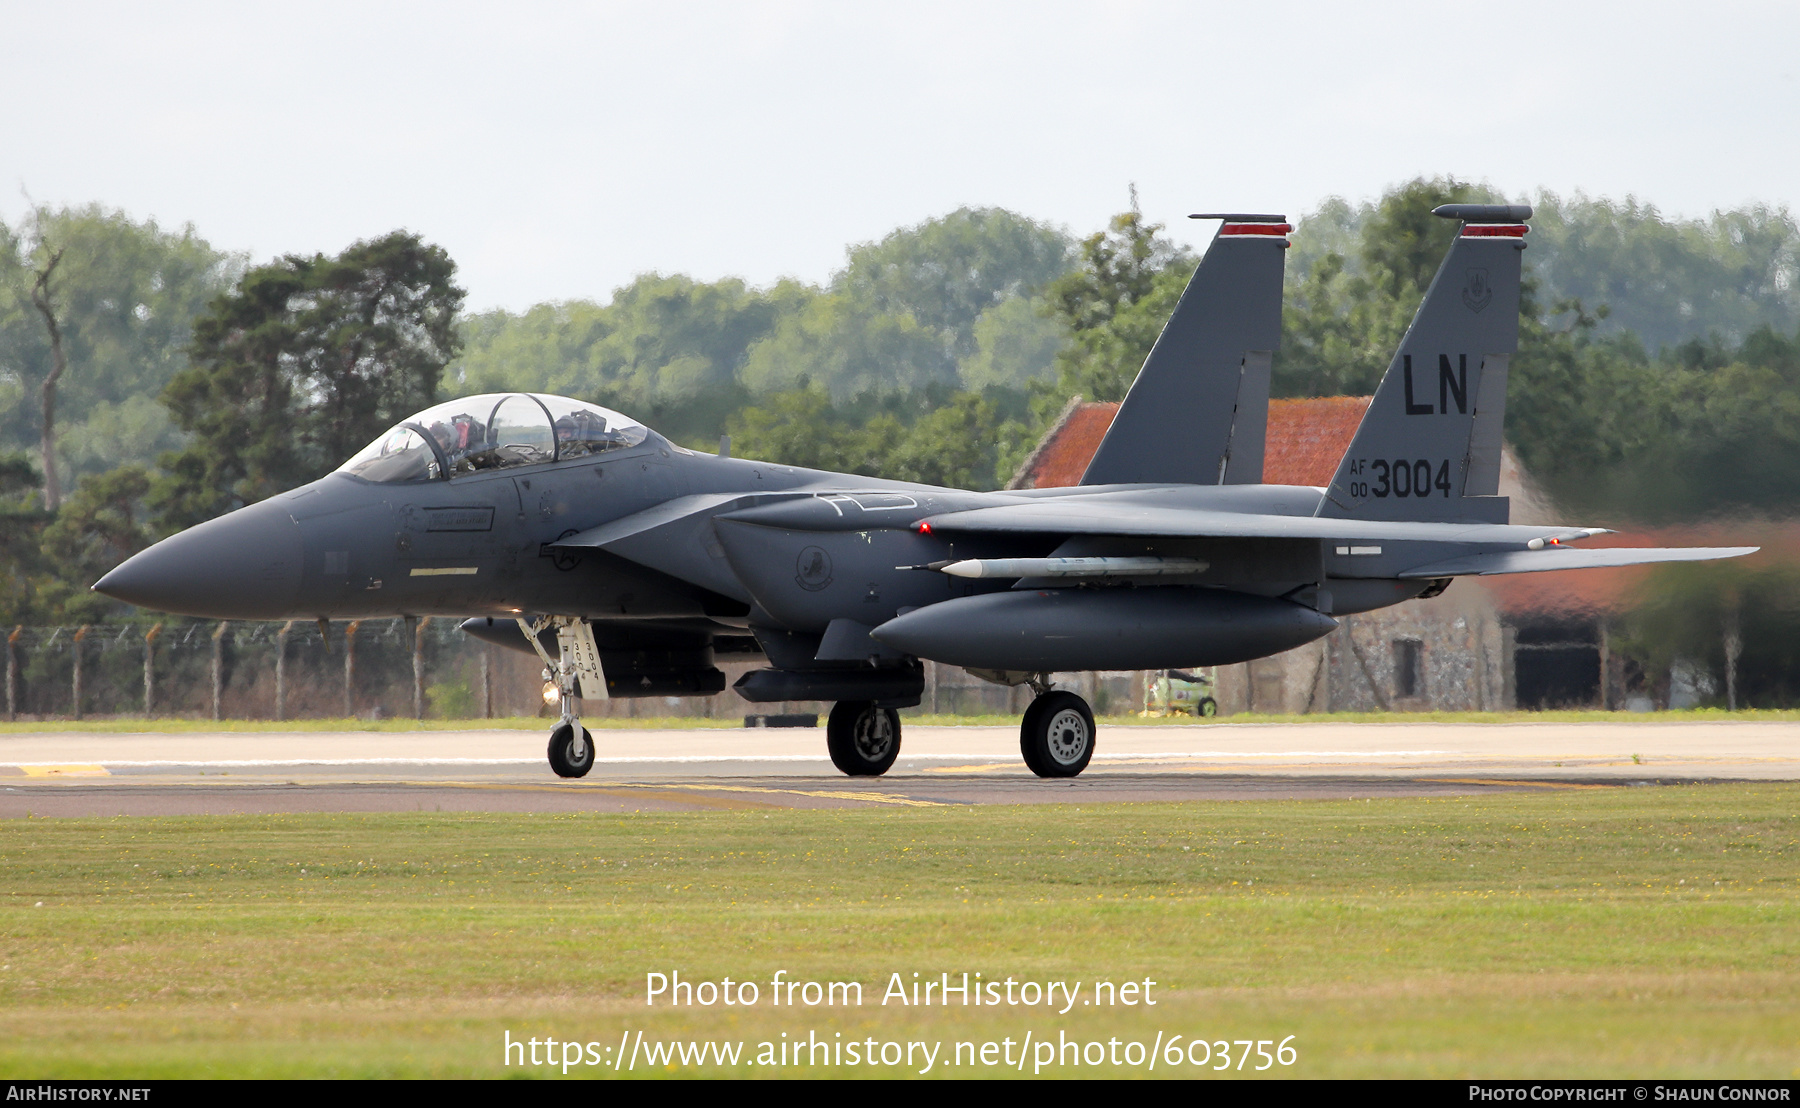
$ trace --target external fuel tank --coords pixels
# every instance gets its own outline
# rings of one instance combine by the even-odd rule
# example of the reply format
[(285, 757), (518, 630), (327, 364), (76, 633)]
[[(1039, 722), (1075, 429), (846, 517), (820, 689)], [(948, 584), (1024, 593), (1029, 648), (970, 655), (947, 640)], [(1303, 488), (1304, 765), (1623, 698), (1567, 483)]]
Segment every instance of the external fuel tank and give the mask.
[(1336, 621), (1315, 609), (1283, 599), (1204, 587), (1016, 589), (949, 600), (910, 611), (876, 627), (870, 636), (893, 649), (941, 663), (991, 670), (1046, 671), (1178, 668), (1237, 663), (1290, 649), (1324, 636), (1337, 626)]

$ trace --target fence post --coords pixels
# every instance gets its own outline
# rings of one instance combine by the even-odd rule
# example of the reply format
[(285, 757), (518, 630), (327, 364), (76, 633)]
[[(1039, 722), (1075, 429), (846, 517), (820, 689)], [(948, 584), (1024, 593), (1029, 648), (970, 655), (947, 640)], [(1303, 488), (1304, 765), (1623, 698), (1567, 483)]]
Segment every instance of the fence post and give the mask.
[(146, 632), (145, 639), (143, 669), (143, 711), (146, 719), (154, 717), (154, 671), (153, 667), (154, 645), (163, 627), (162, 622), (157, 622)]
[(1737, 600), (1733, 596), (1726, 614), (1724, 640), (1724, 649), (1726, 661), (1727, 706), (1729, 711), (1735, 712), (1738, 707), (1738, 664), (1742, 649), (1742, 641), (1739, 610)]
[(17, 625), (7, 638), (6, 694), (8, 721), (16, 720), (17, 712), (17, 643), (22, 635), (22, 625)]
[(229, 626), (229, 621), (221, 621), (212, 635), (211, 675), (212, 683), (212, 717), (215, 721), (222, 719), (222, 693), (223, 685), (222, 640)]
[(432, 617), (422, 617), (407, 616), (407, 624), (412, 631), (413, 643), (413, 689), (414, 715), (416, 719), (424, 720), (425, 710), (424, 656), (423, 650), (425, 634)]
[(491, 652), (493, 648), (490, 644), (482, 643), (480, 648), (481, 652), (482, 707), (484, 719), (492, 719), (493, 713), (491, 667)]
[(360, 626), (361, 620), (349, 622), (346, 628), (345, 643), (343, 700), (345, 718), (355, 718), (353, 699), (355, 668), (355, 636)]
[(72, 718), (77, 721), (82, 720), (82, 666), (83, 658), (82, 643), (88, 633), (89, 625), (82, 625), (72, 637)]
[(275, 670), (276, 688), (274, 717), (278, 722), (286, 719), (285, 703), (286, 697), (285, 665), (287, 640), (294, 623), (294, 620), (288, 620), (276, 635), (277, 652)]

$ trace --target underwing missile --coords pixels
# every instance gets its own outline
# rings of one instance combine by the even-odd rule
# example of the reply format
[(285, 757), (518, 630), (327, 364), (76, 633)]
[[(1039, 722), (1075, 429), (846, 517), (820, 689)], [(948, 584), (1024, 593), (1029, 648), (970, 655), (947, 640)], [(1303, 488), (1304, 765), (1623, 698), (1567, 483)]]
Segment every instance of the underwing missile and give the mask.
[(967, 578), (1064, 578), (1144, 576), (1200, 574), (1207, 570), (1209, 563), (1201, 559), (1145, 556), (1127, 557), (1094, 556), (992, 559), (964, 559), (939, 566), (942, 573)]

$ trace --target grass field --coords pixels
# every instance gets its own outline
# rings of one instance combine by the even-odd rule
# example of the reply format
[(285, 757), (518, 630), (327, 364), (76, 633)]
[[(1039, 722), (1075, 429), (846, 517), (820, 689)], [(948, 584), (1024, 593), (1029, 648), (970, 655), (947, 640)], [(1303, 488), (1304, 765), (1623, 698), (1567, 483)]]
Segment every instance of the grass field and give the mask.
[[(1493, 712), (1403, 712), (1325, 713), (1288, 715), (1249, 713), (1201, 720), (1190, 716), (1150, 717), (1127, 715), (1098, 717), (1101, 725), (1195, 725), (1220, 726), (1243, 723), (1449, 723), (1626, 722), (1630, 724), (1735, 721), (1768, 722), (1800, 722), (1800, 709), (1740, 709), (1699, 708), (1643, 714), (1618, 711), (1584, 710)], [(451, 720), (382, 719), (224, 720), (173, 718), (107, 717), (81, 720), (0, 721), (0, 735), (49, 732), (164, 733), (203, 732), (396, 732), (455, 730), (512, 730), (547, 731), (555, 721), (545, 717)], [(584, 718), (589, 729), (655, 729), (742, 728), (742, 717), (680, 717)], [(905, 711), (905, 722), (923, 726), (1018, 726), (1018, 714), (938, 715)]]
[[(944, 1065), (957, 1043), (1065, 1036), (1077, 1042), (1295, 1039), (1291, 1076), (1800, 1076), (1800, 784), (1719, 784), (1668, 788), (1571, 788), (1481, 798), (798, 811), (754, 808), (679, 815), (369, 815), (4, 821), (0, 829), (0, 1076), (21, 1077), (503, 1075), (502, 1036), (596, 1043), (601, 1053), (640, 1031), (646, 1042), (806, 1039), (944, 1042), (934, 1076), (1016, 1072)], [(1154, 980), (1155, 1007), (904, 1007), (879, 1004), (890, 975), (964, 973), (1022, 981)], [(645, 1007), (645, 974), (678, 970), (685, 979), (760, 982), (756, 1007)], [(862, 1007), (772, 1007), (768, 983), (779, 970), (791, 979), (861, 981)], [(1070, 1066), (1066, 1075), (1129, 1076), (1147, 1067)], [(634, 1076), (731, 1070), (639, 1063)], [(1194, 1076), (1164, 1058), (1153, 1076)], [(741, 1062), (746, 1075), (799, 1074)]]

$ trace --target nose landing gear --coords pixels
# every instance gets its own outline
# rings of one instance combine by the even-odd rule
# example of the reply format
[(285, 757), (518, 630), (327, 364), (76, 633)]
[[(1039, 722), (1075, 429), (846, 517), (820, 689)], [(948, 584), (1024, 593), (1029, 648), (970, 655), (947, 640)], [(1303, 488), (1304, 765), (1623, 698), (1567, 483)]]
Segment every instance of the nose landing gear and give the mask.
[(566, 714), (551, 734), (548, 747), (548, 760), (553, 771), (560, 777), (577, 778), (584, 776), (592, 767), (595, 756), (595, 749), (590, 732), (575, 719)]
[[(555, 683), (560, 699), (561, 717), (550, 735), (547, 754), (549, 765), (559, 777), (578, 778), (586, 775), (595, 763), (595, 749), (591, 733), (578, 720), (576, 700), (581, 691), (596, 687), (600, 696), (606, 696), (605, 684), (591, 630), (585, 622), (571, 617), (550, 617), (529, 623), (522, 619), (517, 620), (519, 627), (545, 664), (544, 679)], [(556, 626), (560, 658), (553, 662), (538, 636), (548, 626)]]

